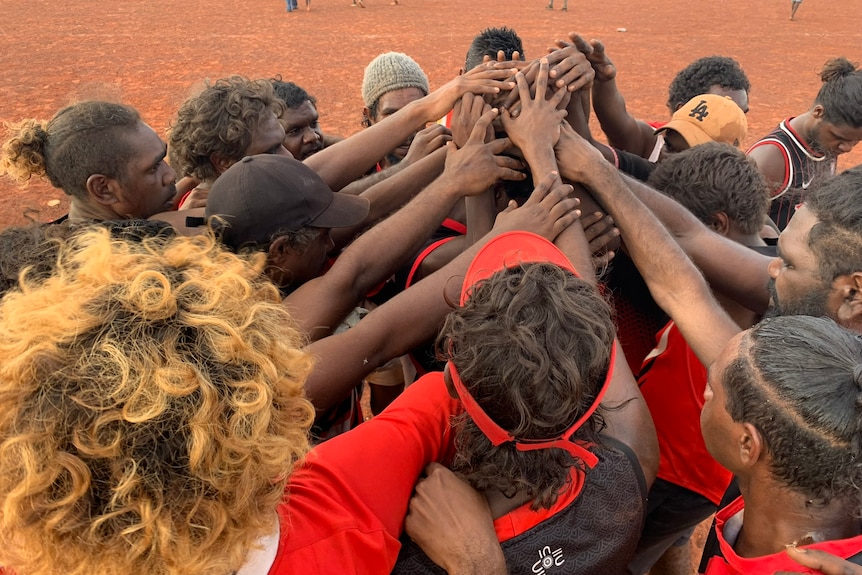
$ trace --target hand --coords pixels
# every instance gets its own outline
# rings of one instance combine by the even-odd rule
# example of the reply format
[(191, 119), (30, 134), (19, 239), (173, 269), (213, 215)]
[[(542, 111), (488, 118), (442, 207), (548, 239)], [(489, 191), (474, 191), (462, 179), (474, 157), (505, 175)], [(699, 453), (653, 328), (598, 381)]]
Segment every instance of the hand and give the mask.
[(549, 62), (545, 57), (540, 62), (534, 85), (535, 96), (531, 97), (531, 91), (524, 74), (519, 72), (516, 76), (521, 107), (516, 119), (507, 109), (503, 109), (502, 122), (510, 140), (526, 154), (528, 149), (547, 146), (553, 147), (559, 139), (561, 124), (567, 112), (557, 109), (565, 94), (565, 90), (556, 90), (547, 101)]
[(574, 46), (576, 46), (586, 57), (595, 72), (595, 81), (602, 82), (606, 82), (615, 79), (617, 71), (615, 67), (606, 54), (603, 43), (599, 40), (593, 39), (587, 42), (579, 35), (575, 33), (570, 33), (569, 38)]
[(430, 105), (429, 116), (429, 121), (435, 121), (449, 112), (453, 107), (456, 101), (468, 92), (480, 95), (494, 95), (511, 90), (515, 87), (515, 83), (511, 80), (512, 72), (512, 67), (517, 66), (518, 62), (506, 62), (500, 63), (490, 62), (478, 66), (467, 72), (457, 76), (430, 94), (423, 99)]
[(591, 86), (596, 74), (591, 63), (582, 48), (590, 46), (577, 36), (579, 41), (568, 42), (557, 39), (555, 48), (550, 48), (548, 58), (551, 65), (550, 78), (554, 79), (554, 85), (558, 90), (564, 88), (570, 92), (574, 92)]
[(208, 195), (210, 190), (196, 187), (187, 195), (181, 205), (176, 209), (181, 210), (186, 210), (206, 207)]
[(596, 167), (606, 163), (600, 151), (593, 146), (577, 133), (572, 126), (567, 123), (563, 123), (560, 129), (560, 137), (555, 148), (556, 156), (561, 172), (565, 174), (567, 180), (585, 184)]
[[(804, 566), (816, 570), (824, 575), (862, 575), (862, 566), (857, 565), (835, 555), (819, 550), (800, 548), (793, 546), (787, 546), (787, 552), (788, 556), (795, 561)], [(775, 575), (793, 575), (793, 572), (776, 572)]]
[(415, 163), (445, 145), (448, 141), (452, 140), (452, 135), (450, 130), (444, 126), (435, 123), (428, 126), (416, 134), (411, 143), (407, 153), (402, 161), (408, 165)]
[(594, 212), (581, 217), (580, 221), (592, 255), (593, 265), (595, 269), (600, 271), (605, 269), (615, 255), (615, 250), (619, 248), (619, 230), (613, 226), (613, 218), (601, 212)]
[(485, 573), (505, 573), (505, 560), (496, 535), (490, 510), (484, 497), (446, 468), (438, 463), (431, 463), (426, 469), (427, 477), (418, 481), (405, 521), (405, 531), (430, 559), (450, 573), (474, 574)]
[(508, 138), (496, 139), (485, 144), (485, 137), (492, 122), (498, 115), (498, 110), (488, 108), (475, 124), (468, 140), (464, 147), (460, 149), (450, 142), (442, 177), (453, 179), (454, 187), (464, 196), (475, 195), (483, 192), (498, 180), (522, 180), (527, 177), (521, 170), (524, 165), (516, 158), (500, 155), (512, 144)]
[[(459, 149), (465, 146), (475, 125), (484, 112), (488, 109), (483, 98), (469, 93), (467, 93), (455, 104), (451, 121), (452, 140)], [(486, 134), (485, 140), (488, 141), (493, 138), (493, 133)]]
[(508, 231), (521, 230), (530, 231), (544, 237), (550, 241), (554, 241), (560, 233), (577, 221), (580, 215), (579, 200), (569, 195), (573, 192), (573, 186), (562, 184), (558, 172), (552, 172), (541, 179), (523, 206), (518, 207), (516, 202), (511, 201), (506, 209), (497, 216), (494, 229), (501, 233)]

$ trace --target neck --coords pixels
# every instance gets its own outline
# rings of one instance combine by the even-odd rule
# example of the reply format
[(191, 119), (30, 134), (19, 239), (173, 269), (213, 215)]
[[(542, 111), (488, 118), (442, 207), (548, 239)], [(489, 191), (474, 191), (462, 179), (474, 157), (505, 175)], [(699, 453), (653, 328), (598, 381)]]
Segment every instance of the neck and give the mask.
[(835, 499), (828, 504), (813, 502), (803, 495), (778, 485), (770, 478), (758, 477), (745, 481), (740, 477), (740, 487), (745, 503), (744, 524), (733, 550), (741, 557), (751, 558), (782, 552), (789, 544), (804, 545), (853, 537), (860, 534), (860, 523), (848, 515), (846, 503)]
[(790, 125), (797, 134), (804, 139), (806, 143), (810, 145), (809, 136), (814, 127), (816, 120), (809, 110), (806, 112), (793, 118), (789, 123)]
[(88, 203), (82, 202), (75, 198), (73, 198), (70, 206), (68, 219), (71, 221), (90, 220), (99, 221), (125, 219), (104, 206), (100, 204), (94, 206)]

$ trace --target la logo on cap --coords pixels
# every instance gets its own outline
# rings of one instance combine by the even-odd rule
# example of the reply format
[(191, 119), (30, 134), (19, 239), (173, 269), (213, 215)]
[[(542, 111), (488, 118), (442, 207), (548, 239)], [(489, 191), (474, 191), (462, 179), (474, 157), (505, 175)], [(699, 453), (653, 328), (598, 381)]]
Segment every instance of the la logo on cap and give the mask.
[(695, 107), (690, 110), (689, 116), (694, 118), (702, 122), (709, 114), (708, 108), (706, 100), (701, 100)]

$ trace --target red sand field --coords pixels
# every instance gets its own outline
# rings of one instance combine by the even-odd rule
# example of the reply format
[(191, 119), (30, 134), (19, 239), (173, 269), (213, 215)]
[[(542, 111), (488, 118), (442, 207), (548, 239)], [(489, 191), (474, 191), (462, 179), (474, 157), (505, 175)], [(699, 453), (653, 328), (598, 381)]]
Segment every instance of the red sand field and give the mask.
[[(525, 2), (513, 0), (402, 0), (398, 7), (385, 0), (367, 0), (367, 9), (350, 7), (350, 0), (313, 0), (311, 10), (286, 14), (282, 0), (185, 1), (79, 0), (52, 3), (45, 0), (2, 0), (0, 30), (0, 122), (32, 117), (47, 119), (64, 104), (87, 98), (115, 98), (136, 107), (156, 130), (165, 131), (178, 105), (203, 81), (237, 73), (252, 77), (282, 76), (303, 86), (318, 99), (324, 130), (345, 135), (358, 131), (361, 112), (360, 84), (364, 67), (377, 53), (392, 50), (408, 53), (424, 67), (434, 88), (458, 72), (471, 38), (484, 27), (509, 25), (522, 36), (528, 57), (539, 56), (554, 39), (574, 30), (603, 40), (620, 71), (619, 82), (632, 112), (645, 119), (665, 119), (666, 87), (675, 73), (696, 57), (713, 54), (729, 55), (739, 60), (752, 81), (748, 144), (772, 128), (781, 118), (807, 110), (819, 86), (818, 70), (828, 58), (839, 54), (862, 61), (862, 19), (857, 0), (806, 0), (793, 23), (789, 21), (788, 0), (659, 1), (650, 3), (625, 0), (569, 1), (569, 12), (544, 10), (544, 0)], [(47, 221), (66, 213), (65, 195), (40, 181), (20, 191), (10, 180), (0, 181), (0, 227), (35, 220)], [(842, 158), (841, 169), (862, 162), (862, 149)]]

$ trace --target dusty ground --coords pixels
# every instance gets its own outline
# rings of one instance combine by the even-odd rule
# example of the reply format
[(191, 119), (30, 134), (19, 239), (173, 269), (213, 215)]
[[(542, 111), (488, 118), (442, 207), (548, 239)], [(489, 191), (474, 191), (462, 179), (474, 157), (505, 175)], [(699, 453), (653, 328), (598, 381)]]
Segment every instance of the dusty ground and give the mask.
[[(72, 0), (60, 3), (43, 0), (1, 0), (0, 39), (0, 121), (16, 121), (27, 117), (48, 118), (63, 105), (81, 98), (115, 98), (135, 106), (155, 129), (165, 131), (178, 104), (203, 80), (238, 73), (252, 77), (280, 75), (303, 86), (318, 98), (324, 130), (347, 135), (359, 129), (361, 104), (360, 87), (364, 66), (379, 53), (393, 49), (413, 55), (436, 87), (458, 72), (471, 37), (487, 26), (512, 25), (523, 38), (528, 57), (539, 55), (556, 38), (573, 29), (604, 40), (620, 71), (620, 83), (632, 111), (641, 118), (665, 119), (666, 87), (675, 73), (696, 57), (718, 53), (738, 58), (752, 81), (749, 144), (784, 117), (806, 110), (820, 85), (817, 72), (824, 61), (835, 54), (862, 60), (862, 21), (857, 0), (806, 0), (793, 23), (788, 21), (790, 3), (785, 0), (704, 2), (605, 0), (589, 3), (571, 0), (568, 12), (544, 10), (544, 0), (519, 1), (513, 0), (401, 0), (401, 6), (391, 6), (388, 0), (367, 0), (368, 9), (350, 7), (350, 0), (313, 0), (312, 10), (286, 14), (282, 0), (238, 0), (219, 2), (161, 0), (135, 1)], [(0, 179), (0, 227), (33, 219), (46, 221), (66, 213), (65, 195), (41, 182), (21, 191), (11, 182)], [(862, 162), (862, 150), (841, 159), (841, 168)]]

